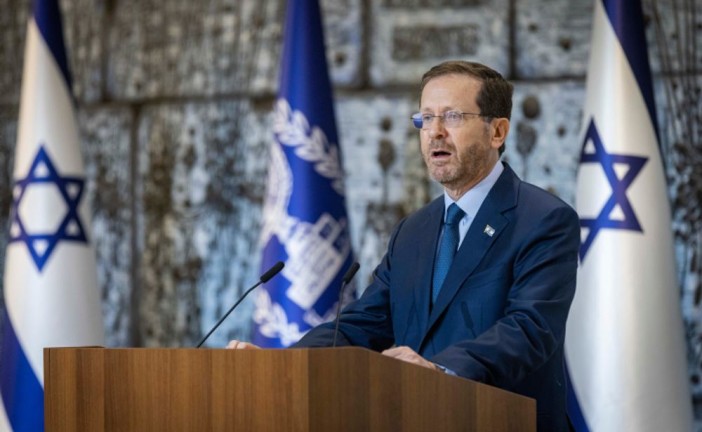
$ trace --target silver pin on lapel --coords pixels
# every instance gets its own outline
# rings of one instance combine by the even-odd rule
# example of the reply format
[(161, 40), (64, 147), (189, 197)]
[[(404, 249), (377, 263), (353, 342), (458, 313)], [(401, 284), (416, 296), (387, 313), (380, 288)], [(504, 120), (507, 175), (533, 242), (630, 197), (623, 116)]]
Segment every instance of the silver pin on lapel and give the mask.
[(488, 224), (489, 225), (486, 225), (484, 229), (484, 233), (491, 237), (494, 235), (495, 231), (495, 229)]

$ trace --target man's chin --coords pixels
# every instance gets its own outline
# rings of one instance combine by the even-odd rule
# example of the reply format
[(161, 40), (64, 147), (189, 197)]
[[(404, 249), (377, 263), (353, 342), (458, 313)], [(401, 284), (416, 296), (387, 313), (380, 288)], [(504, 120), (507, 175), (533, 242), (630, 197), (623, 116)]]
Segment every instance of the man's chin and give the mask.
[(444, 167), (439, 168), (435, 168), (429, 172), (432, 179), (441, 184), (447, 186), (451, 184), (456, 180), (456, 176), (454, 172), (452, 172)]

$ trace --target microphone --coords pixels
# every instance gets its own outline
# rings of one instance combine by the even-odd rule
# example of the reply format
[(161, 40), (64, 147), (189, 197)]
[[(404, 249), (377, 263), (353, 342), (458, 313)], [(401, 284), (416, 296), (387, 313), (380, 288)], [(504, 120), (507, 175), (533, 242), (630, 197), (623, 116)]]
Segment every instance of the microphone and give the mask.
[(333, 343), (332, 347), (336, 347), (340, 316), (342, 299), (343, 299), (343, 291), (345, 287), (355, 275), (358, 270), (360, 266), (358, 262), (354, 262), (347, 271), (343, 277), (341, 285), (339, 292), (339, 297), (336, 314), (334, 334), (333, 337)]
[(232, 307), (228, 311), (213, 327), (204, 337), (198, 344), (196, 348), (200, 348), (202, 345), (208, 338), (222, 323), (227, 317), (243, 300), (251, 291), (269, 280), (281, 271), (285, 264), (281, 261), (276, 262), (270, 269), (260, 276), (259, 281), (247, 290), (244, 293)]

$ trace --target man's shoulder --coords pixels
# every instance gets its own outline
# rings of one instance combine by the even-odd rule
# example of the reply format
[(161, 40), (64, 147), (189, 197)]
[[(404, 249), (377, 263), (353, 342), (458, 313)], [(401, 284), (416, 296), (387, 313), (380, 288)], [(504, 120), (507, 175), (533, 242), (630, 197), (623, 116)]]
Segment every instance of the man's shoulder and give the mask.
[(523, 181), (521, 181), (519, 185), (519, 201), (536, 200), (550, 207), (565, 207), (572, 208), (572, 206), (564, 201), (564, 200), (553, 193), (539, 186)]
[(540, 214), (557, 209), (562, 209), (566, 212), (575, 215), (576, 213), (572, 206), (551, 192), (543, 188), (523, 180), (515, 173), (507, 163), (504, 163), (505, 169), (490, 193), (489, 196), (493, 203), (500, 203), (493, 205), (504, 210), (510, 209), (522, 214), (525, 212), (528, 214)]
[(526, 220), (530, 223), (538, 224), (550, 215), (561, 222), (575, 227), (579, 227), (579, 216), (574, 208), (559, 197), (552, 193), (538, 186), (525, 182), (520, 182), (517, 203), (515, 207), (516, 214), (520, 218)]
[(414, 211), (407, 215), (406, 219), (420, 220), (424, 220), (426, 217), (430, 217), (437, 214), (442, 216), (444, 205), (444, 198), (443, 193), (420, 208)]

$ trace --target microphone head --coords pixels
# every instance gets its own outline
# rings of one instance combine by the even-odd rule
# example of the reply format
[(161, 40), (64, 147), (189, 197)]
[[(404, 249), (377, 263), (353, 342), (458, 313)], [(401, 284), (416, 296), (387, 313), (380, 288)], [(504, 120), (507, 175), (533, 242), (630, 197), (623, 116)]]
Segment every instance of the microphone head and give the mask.
[(343, 283), (346, 284), (354, 277), (355, 273), (359, 270), (360, 266), (361, 265), (357, 262), (353, 262), (352, 264), (343, 277), (342, 280)]
[(285, 265), (282, 261), (278, 261), (277, 263), (273, 265), (270, 269), (263, 274), (260, 278), (261, 283), (265, 283), (278, 273), (283, 269)]

